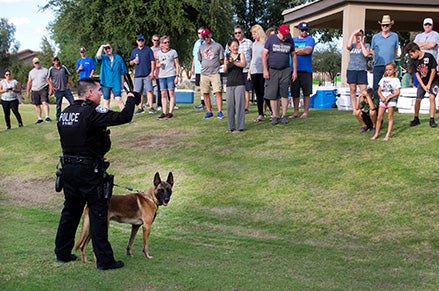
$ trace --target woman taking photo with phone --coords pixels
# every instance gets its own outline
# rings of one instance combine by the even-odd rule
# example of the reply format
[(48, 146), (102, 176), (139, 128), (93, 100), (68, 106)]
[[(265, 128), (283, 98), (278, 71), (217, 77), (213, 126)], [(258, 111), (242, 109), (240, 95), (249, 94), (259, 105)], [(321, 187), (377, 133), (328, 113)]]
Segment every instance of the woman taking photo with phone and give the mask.
[(18, 109), (19, 105), (18, 95), (21, 91), (21, 84), (15, 80), (11, 76), (11, 70), (6, 70), (4, 75), (5, 79), (1, 80), (0, 85), (1, 103), (3, 108), (7, 130), (11, 129), (11, 124), (10, 115), (11, 109), (14, 114), (16, 118), (18, 123), (18, 127), (22, 127), (23, 125), (21, 116)]

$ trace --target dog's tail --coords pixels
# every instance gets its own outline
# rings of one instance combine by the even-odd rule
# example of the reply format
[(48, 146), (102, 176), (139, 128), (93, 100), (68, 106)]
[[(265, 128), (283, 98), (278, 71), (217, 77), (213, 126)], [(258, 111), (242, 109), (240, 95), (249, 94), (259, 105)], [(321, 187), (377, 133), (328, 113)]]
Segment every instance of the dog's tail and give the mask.
[(76, 250), (80, 249), (81, 251), (81, 258), (82, 262), (86, 262), (86, 249), (91, 237), (90, 234), (90, 222), (88, 210), (88, 206), (84, 209), (82, 226), (80, 236), (77, 242), (76, 243), (75, 248)]

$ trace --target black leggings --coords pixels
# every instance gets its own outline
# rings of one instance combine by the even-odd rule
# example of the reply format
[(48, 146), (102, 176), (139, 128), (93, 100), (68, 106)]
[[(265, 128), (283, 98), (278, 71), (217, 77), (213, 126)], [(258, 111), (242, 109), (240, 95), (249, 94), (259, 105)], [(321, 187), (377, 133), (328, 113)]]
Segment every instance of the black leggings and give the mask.
[(11, 109), (14, 114), (18, 122), (19, 126), (23, 125), (22, 124), (22, 119), (20, 114), (18, 110), (19, 105), (19, 101), (18, 100), (8, 101), (1, 100), (1, 102), (3, 109), (4, 112), (6, 125), (8, 129), (11, 128), (11, 124), (10, 115)]
[[(265, 98), (264, 100), (265, 81), (263, 77), (263, 74), (252, 74), (251, 76), (251, 80), (253, 85), (253, 89), (255, 93), (257, 102), (258, 110), (259, 115), (264, 115), (263, 107)], [(266, 103), (270, 111), (271, 111), (271, 107), (268, 99)]]

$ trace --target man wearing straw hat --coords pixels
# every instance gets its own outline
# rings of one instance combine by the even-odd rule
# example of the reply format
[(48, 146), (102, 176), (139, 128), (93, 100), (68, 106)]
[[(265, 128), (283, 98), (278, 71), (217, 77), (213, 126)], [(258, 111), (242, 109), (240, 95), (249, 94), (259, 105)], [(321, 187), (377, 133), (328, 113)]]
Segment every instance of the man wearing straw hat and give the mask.
[(379, 82), (383, 76), (385, 69), (385, 65), (390, 62), (394, 62), (396, 57), (399, 46), (398, 35), (395, 33), (390, 31), (391, 27), (395, 22), (391, 19), (390, 15), (384, 15), (381, 21), (377, 21), (381, 26), (381, 31), (373, 35), (371, 47), (371, 52), (374, 58), (373, 76), (373, 80), (374, 98), (378, 98), (377, 91)]

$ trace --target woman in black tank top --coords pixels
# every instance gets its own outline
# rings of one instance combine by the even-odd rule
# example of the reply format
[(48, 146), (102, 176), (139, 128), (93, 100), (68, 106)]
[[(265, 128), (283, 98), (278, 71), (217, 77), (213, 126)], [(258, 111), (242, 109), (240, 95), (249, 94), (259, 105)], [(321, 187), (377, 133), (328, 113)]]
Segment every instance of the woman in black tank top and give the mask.
[[(224, 71), (227, 75), (226, 94), (227, 110), (228, 128), (227, 132), (233, 132), (238, 133), (244, 131), (245, 115), (245, 77), (243, 73), (243, 69), (246, 65), (246, 62), (244, 54), (238, 53), (239, 45), (239, 41), (234, 38), (229, 40), (228, 45), (230, 52), (225, 59), (224, 66)], [(235, 114), (236, 116), (236, 124), (235, 121)]]

